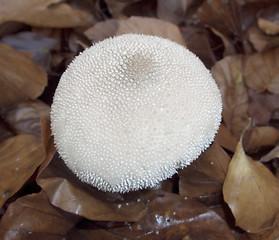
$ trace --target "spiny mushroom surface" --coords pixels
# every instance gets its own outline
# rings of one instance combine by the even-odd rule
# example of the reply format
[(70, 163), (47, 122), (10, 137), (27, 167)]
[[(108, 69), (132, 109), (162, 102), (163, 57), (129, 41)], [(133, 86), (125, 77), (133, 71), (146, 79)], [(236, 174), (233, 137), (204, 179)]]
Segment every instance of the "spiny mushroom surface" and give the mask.
[(211, 143), (220, 125), (222, 106), (220, 93), (210, 73), (196, 56), (184, 47), (172, 41), (153, 36), (132, 34), (127, 34), (107, 39), (94, 45), (86, 50), (74, 59), (62, 76), (56, 91), (51, 109), (51, 125), (57, 149), (65, 163), (76, 175), (80, 180), (105, 191), (124, 193), (130, 191), (154, 186), (160, 182), (176, 173), (177, 169), (187, 166), (201, 154)]

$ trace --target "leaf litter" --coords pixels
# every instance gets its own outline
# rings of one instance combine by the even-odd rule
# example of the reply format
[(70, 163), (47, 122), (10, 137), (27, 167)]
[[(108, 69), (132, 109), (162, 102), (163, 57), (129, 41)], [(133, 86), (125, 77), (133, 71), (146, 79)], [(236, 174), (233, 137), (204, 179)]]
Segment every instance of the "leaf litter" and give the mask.
[[(277, 1), (244, 0), (240, 1), (209, 0), (193, 1), (184, 0), (166, 1), (74, 0), (62, 1), (58, 0), (20, 1), (0, 0), (0, 86), (0, 184), (1, 206), (0, 239), (6, 239), (182, 239), (209, 239), (274, 240), (279, 238), (278, 224), (279, 214), (278, 151), (279, 137), (278, 110), (278, 77), (279, 37), (278, 26), (279, 6)], [(61, 75), (74, 56), (88, 46), (109, 37), (129, 32), (154, 35), (168, 38), (185, 46), (198, 55), (211, 71), (221, 91), (223, 103), (223, 121), (213, 144), (190, 166), (179, 171), (174, 177), (163, 182), (155, 188), (123, 194), (104, 193), (79, 181), (65, 165), (56, 152), (49, 125), (49, 105)], [(244, 137), (240, 137), (250, 117), (252, 122)]]

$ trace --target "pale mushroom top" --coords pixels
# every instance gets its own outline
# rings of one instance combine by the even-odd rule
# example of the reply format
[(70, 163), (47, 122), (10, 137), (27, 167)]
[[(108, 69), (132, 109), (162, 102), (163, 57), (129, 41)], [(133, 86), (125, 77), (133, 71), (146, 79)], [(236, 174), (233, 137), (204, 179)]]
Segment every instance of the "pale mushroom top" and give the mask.
[(153, 36), (132, 34), (128, 34), (107, 39), (92, 46), (76, 57), (62, 76), (56, 91), (51, 109), (51, 126), (58, 152), (67, 165), (76, 175), (80, 180), (105, 191), (124, 193), (130, 191), (154, 186), (163, 180), (172, 176), (180, 168), (187, 166), (193, 161), (211, 144), (220, 125), (222, 106), (220, 93), (210, 73), (196, 56), (184, 47), (172, 41)]

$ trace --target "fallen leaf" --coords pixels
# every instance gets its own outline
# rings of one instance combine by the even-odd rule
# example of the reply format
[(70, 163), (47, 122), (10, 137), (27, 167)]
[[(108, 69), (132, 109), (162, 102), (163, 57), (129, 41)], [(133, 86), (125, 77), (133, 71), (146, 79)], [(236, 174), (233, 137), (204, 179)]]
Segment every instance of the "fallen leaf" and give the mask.
[(10, 21), (22, 22), (28, 25), (40, 27), (61, 28), (65, 28), (89, 25), (93, 23), (93, 19), (89, 13), (75, 9), (69, 5), (60, 0), (27, 0), (23, 1), (13, 0), (0, 0), (0, 24)]
[(245, 234), (248, 238), (250, 240), (278, 240), (279, 238), (279, 215), (278, 213), (276, 219), (275, 223), (271, 229), (264, 230), (259, 232), (260, 233), (255, 234), (251, 233), (247, 233)]
[(222, 187), (226, 174), (230, 160), (229, 156), (217, 143), (213, 143), (211, 147), (210, 147), (196, 160), (189, 166), (180, 171), (179, 172), (179, 194), (188, 198), (195, 198), (199, 200), (208, 205), (208, 203), (215, 203), (220, 201), (221, 197)]
[(47, 83), (47, 77), (45, 71), (38, 65), (28, 56), (15, 50), (11, 47), (5, 44), (0, 43), (0, 77), (1, 92), (0, 99), (0, 107), (3, 107), (18, 101), (29, 99), (36, 99), (43, 91)]
[(20, 102), (6, 107), (2, 109), (1, 113), (3, 118), (8, 125), (18, 134), (30, 134), (35, 136), (40, 139), (42, 139), (41, 130), (41, 118), (49, 118), (50, 111), (50, 107), (41, 101), (39, 100), (34, 101)]
[(8, 126), (0, 119), (0, 143), (6, 140), (14, 135), (14, 134)]
[(5, 214), (2, 218), (0, 225), (0, 238), (4, 240), (14, 239), (43, 240), (62, 240), (67, 233), (75, 224), (80, 218), (58, 210), (50, 204), (46, 195), (44, 192), (36, 194), (28, 195), (18, 199), (14, 202), (10, 204)]
[(275, 128), (268, 126), (262, 126), (260, 127), (254, 127), (250, 133), (250, 138), (249, 136), (248, 141), (245, 137), (244, 147), (245, 151), (252, 152), (256, 151), (257, 150), (261, 147), (270, 146), (275, 146), (279, 141), (279, 130)]
[(248, 107), (249, 114), (253, 120), (253, 121), (257, 126), (261, 126), (268, 125), (271, 119), (273, 114), (276, 109), (279, 109), (279, 95), (277, 94), (272, 94), (266, 91), (261, 93), (257, 93), (257, 92), (251, 89), (248, 90), (249, 100), (250, 98), (249, 105), (249, 109)]
[(166, 0), (158, 0), (157, 3), (157, 14), (158, 18), (172, 23), (177, 24), (181, 23), (184, 18), (186, 14), (186, 12), (189, 6), (192, 4), (193, 0), (174, 0), (170, 1)]
[(214, 53), (211, 48), (210, 44), (206, 30), (201, 28), (188, 26), (186, 27), (182, 27), (180, 28), (188, 49), (197, 55), (205, 65), (209, 70), (214, 64), (215, 64), (216, 60)]
[(225, 221), (213, 211), (210, 210), (202, 204), (192, 199), (186, 199), (176, 194), (162, 192), (158, 192), (150, 201), (147, 214), (142, 219), (136, 223), (127, 223), (127, 226), (121, 227), (115, 227), (107, 229), (91, 229), (87, 230), (77, 229), (69, 234), (69, 240), (77, 239), (81, 239), (110, 240), (130, 239), (145, 240), (162, 240), (160, 239), (171, 240), (189, 239), (202, 240), (206, 239), (225, 240), (231, 240), (235, 239)]
[(275, 158), (279, 158), (279, 145), (278, 145), (274, 148), (267, 154), (260, 159), (260, 162), (267, 162)]
[(234, 152), (236, 148), (237, 144), (237, 140), (228, 129), (223, 125), (225, 124), (221, 124), (217, 133), (215, 137), (215, 142), (216, 142), (221, 146), (226, 149), (232, 152)]
[[(92, 41), (101, 40), (106, 37), (116, 35), (120, 35), (128, 33), (143, 34), (158, 36), (163, 38), (167, 38), (180, 44), (185, 45), (184, 39), (178, 27), (174, 24), (153, 18), (143, 17), (131, 17), (125, 20), (120, 19), (116, 20), (110, 20), (101, 22), (90, 28), (86, 30), (84, 34)], [(109, 29), (108, 31), (105, 29)]]
[(267, 34), (271, 35), (275, 35), (279, 33), (279, 13), (278, 15), (279, 9), (279, 5), (277, 5), (273, 4), (273, 5), (267, 8), (261, 10), (258, 14), (258, 25), (262, 31), (263, 31)]
[(33, 60), (41, 66), (45, 71), (49, 70), (50, 66), (51, 58), (51, 50), (57, 48), (59, 43), (58, 39), (55, 39), (42, 36), (32, 32), (23, 31), (15, 34), (7, 35), (1, 39), (1, 42), (5, 43), (19, 51), (26, 51), (30, 53), (31, 53)]
[(0, 206), (2, 206), (6, 201), (8, 199), (20, 189), (31, 176), (35, 171), (38, 166), (42, 163), (45, 157), (45, 151), (42, 143), (35, 137), (31, 135), (17, 135), (19, 136), (12, 137), (0, 144), (0, 183), (1, 181), (0, 190)]
[(245, 78), (245, 82), (248, 86), (250, 88), (258, 92), (262, 92), (266, 90), (270, 91), (272, 93), (279, 94), (279, 71), (277, 67), (279, 63), (279, 47), (262, 53), (256, 53), (248, 57), (247, 60), (244, 74)]
[(88, 219), (98, 221), (137, 221), (144, 216), (147, 206), (147, 201), (150, 195), (154, 194), (154, 190), (137, 191), (126, 194), (110, 193), (100, 191), (87, 184), (80, 182), (70, 170), (66, 166), (62, 160), (58, 158), (57, 153), (50, 163), (37, 178), (38, 183), (47, 194), (52, 204), (64, 210), (87, 218)]
[(247, 124), (249, 116), (248, 113), (248, 96), (247, 89), (244, 82), (243, 71), (243, 67), (245, 60), (242, 55), (238, 55), (234, 56), (229, 56), (224, 58), (216, 63), (211, 70), (213, 76), (221, 92), (223, 104), (223, 111), (222, 113), (224, 122), (226, 127), (232, 132), (235, 137), (239, 138), (243, 130)]
[(268, 228), (272, 228), (276, 217), (279, 211), (279, 180), (261, 163), (255, 161), (248, 156), (246, 156), (242, 146), (242, 138), (238, 144), (236, 151), (230, 163), (227, 175), (223, 187), (223, 191), (224, 199), (229, 206), (236, 220), (236, 225), (248, 232), (255, 233)]
[(278, 35), (274, 36), (269, 36), (263, 33), (257, 26), (252, 26), (248, 31), (249, 39), (250, 41), (253, 45), (255, 49), (259, 52), (263, 52), (265, 51), (279, 46), (279, 37)]

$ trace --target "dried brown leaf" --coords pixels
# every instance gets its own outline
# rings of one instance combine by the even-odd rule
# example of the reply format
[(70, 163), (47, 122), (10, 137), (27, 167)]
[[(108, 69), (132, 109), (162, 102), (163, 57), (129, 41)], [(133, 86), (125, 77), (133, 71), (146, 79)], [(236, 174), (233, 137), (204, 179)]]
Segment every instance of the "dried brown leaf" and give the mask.
[(278, 145), (274, 148), (267, 154), (260, 159), (260, 162), (267, 162), (275, 158), (279, 158), (279, 145)]
[(186, 199), (178, 195), (164, 192), (158, 192), (150, 201), (147, 214), (138, 222), (133, 224), (128, 224), (124, 227), (106, 229), (84, 230), (77, 230), (72, 236), (71, 232), (69, 240), (84, 238), (82, 239), (111, 240), (129, 239), (138, 240), (162, 240), (160, 239), (171, 240), (189, 239), (202, 240), (206, 239), (225, 240), (231, 240), (235, 239), (227, 225), (216, 213), (210, 210), (202, 204), (192, 199)]
[(271, 229), (264, 230), (259, 232), (260, 233), (254, 234), (250, 233), (245, 234), (248, 238), (250, 240), (278, 240), (279, 238), (279, 215), (278, 213), (275, 222), (275, 223)]
[(249, 38), (255, 49), (259, 52), (263, 52), (265, 51), (279, 46), (279, 36), (269, 36), (264, 34), (258, 27), (254, 26), (250, 28), (248, 32)]
[(224, 125), (225, 124), (221, 124), (217, 133), (215, 137), (215, 139), (216, 143), (217, 143), (224, 148), (232, 152), (234, 152), (236, 148), (237, 144), (237, 139), (232, 134)]
[(0, 107), (3, 107), (15, 102), (28, 99), (36, 99), (43, 91), (47, 83), (47, 79), (45, 71), (38, 65), (27, 55), (19, 52), (15, 50), (6, 44), (0, 43), (0, 82), (1, 88), (0, 103)]
[(228, 171), (223, 188), (224, 199), (228, 204), (236, 220), (236, 225), (239, 226), (248, 232), (255, 233), (267, 228), (272, 228), (277, 214), (279, 211), (279, 182), (271, 172), (261, 163), (256, 161), (245, 155), (242, 145), (242, 141), (240, 140), (235, 153), (230, 163)]
[(0, 119), (0, 143), (6, 140), (14, 135), (14, 134), (8, 126)]
[(89, 13), (75, 9), (69, 5), (60, 0), (27, 0), (23, 1), (13, 0), (0, 0), (0, 24), (10, 21), (22, 22), (28, 25), (35, 26), (43, 27), (62, 28), (84, 26), (92, 24), (93, 22), (91, 15)]
[(101, 22), (90, 28), (86, 30), (85, 34), (90, 40), (94, 42), (97, 40), (101, 40), (106, 37), (115, 35), (119, 35), (128, 33), (143, 34), (158, 36), (169, 39), (178, 43), (185, 46), (185, 42), (181, 33), (178, 27), (174, 24), (153, 18), (141, 17), (131, 17), (126, 20), (117, 19), (119, 20), (110, 20), (103, 22)]
[(187, 8), (192, 4), (193, 0), (174, 0), (170, 1), (166, 0), (158, 0), (157, 3), (157, 14), (158, 18), (166, 21), (171, 22), (175, 24), (179, 24), (184, 18), (186, 14)]
[(258, 15), (259, 16), (258, 21), (258, 25), (262, 31), (263, 31), (267, 34), (271, 35), (275, 35), (279, 33), (279, 7), (278, 3), (277, 5), (274, 4), (269, 7), (260, 11)]
[(279, 95), (277, 94), (272, 94), (268, 92), (258, 93), (254, 91), (251, 89), (249, 89), (248, 92), (250, 100), (249, 102), (249, 106), (248, 111), (249, 109), (249, 115), (252, 117), (253, 121), (257, 126), (262, 125), (268, 125), (273, 113), (277, 109), (279, 109)]
[(147, 201), (150, 195), (154, 194), (154, 190), (138, 191), (125, 194), (108, 193), (100, 191), (84, 183), (81, 183), (67, 167), (62, 160), (61, 161), (56, 154), (54, 158), (50, 163), (43, 171), (37, 180), (38, 183), (47, 194), (50, 200), (53, 205), (66, 211), (88, 218), (86, 219), (101, 221), (137, 221), (144, 216), (147, 206)]
[(216, 202), (220, 201), (221, 191), (222, 193), (222, 187), (230, 161), (230, 157), (217, 143), (213, 143), (213, 145), (209, 148), (196, 160), (189, 166), (179, 172), (179, 191), (180, 195), (187, 197), (193, 197), (199, 199), (204, 202), (208, 204), (208, 202)]
[(49, 119), (50, 107), (41, 101), (39, 100), (34, 101), (20, 102), (6, 107), (2, 109), (2, 116), (3, 118), (17, 134), (30, 134), (42, 139), (41, 130), (41, 118), (45, 118)]
[(244, 146), (245, 151), (251, 151), (249, 152), (255, 151), (259, 148), (261, 147), (270, 146), (274, 146), (278, 143), (279, 139), (279, 130), (275, 128), (268, 126), (264, 126), (260, 127), (254, 127), (250, 133), (250, 135), (249, 140), (245, 141)]
[(247, 124), (249, 116), (248, 113), (248, 96), (247, 89), (245, 85), (243, 77), (243, 73), (244, 57), (240, 55), (226, 57), (221, 60), (217, 62), (211, 70), (213, 76), (217, 83), (222, 95), (223, 107), (223, 114), (222, 112), (224, 122), (227, 128), (232, 132), (235, 137), (239, 138), (243, 130)]
[(62, 240), (67, 233), (75, 224), (79, 219), (71, 215), (63, 213), (63, 212), (58, 210), (50, 204), (46, 195), (44, 192), (36, 194), (28, 195), (18, 199), (13, 203), (10, 204), (7, 211), (3, 217), (0, 224), (0, 238), (4, 240), (16, 239), (25, 240), (50, 240)]
[(279, 65), (279, 47), (262, 53), (257, 53), (252, 55), (247, 58), (245, 69), (245, 83), (252, 89), (258, 92), (262, 92), (266, 90), (270, 91), (272, 93), (279, 94), (279, 70), (277, 66)]
[(186, 27), (182, 27), (180, 28), (184, 38), (187, 45), (187, 48), (198, 56), (202, 61), (209, 70), (215, 63), (216, 61), (216, 58), (211, 48), (208, 36), (205, 30), (197, 27), (192, 27), (188, 26)]
[(5, 202), (5, 201), (18, 191), (30, 177), (34, 172), (38, 166), (42, 163), (45, 158), (45, 152), (43, 144), (39, 142), (37, 138), (31, 135), (20, 135), (11, 138), (0, 144), (0, 183), (1, 181), (0, 190), (0, 194), (1, 198), (0, 203), (1, 207)]

